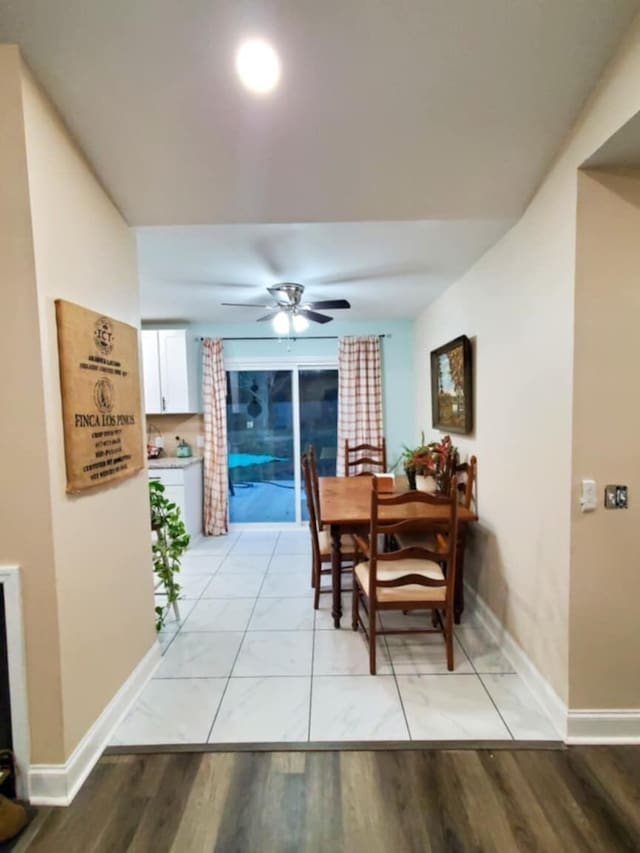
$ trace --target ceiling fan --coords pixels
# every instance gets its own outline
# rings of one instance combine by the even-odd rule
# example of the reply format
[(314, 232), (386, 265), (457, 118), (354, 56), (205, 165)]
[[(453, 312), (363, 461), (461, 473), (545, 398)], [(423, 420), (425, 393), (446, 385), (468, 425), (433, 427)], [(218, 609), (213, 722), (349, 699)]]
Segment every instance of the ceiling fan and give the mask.
[(352, 308), (349, 301), (345, 299), (324, 300), (312, 302), (303, 302), (304, 285), (297, 283), (286, 282), (266, 288), (275, 300), (275, 304), (237, 303), (220, 303), (224, 306), (236, 307), (264, 308), (270, 313), (258, 318), (258, 322), (272, 320), (274, 329), (278, 334), (287, 334), (292, 331), (301, 332), (308, 328), (309, 321), (324, 324), (329, 322), (334, 318), (326, 314), (320, 313), (317, 309), (335, 310)]

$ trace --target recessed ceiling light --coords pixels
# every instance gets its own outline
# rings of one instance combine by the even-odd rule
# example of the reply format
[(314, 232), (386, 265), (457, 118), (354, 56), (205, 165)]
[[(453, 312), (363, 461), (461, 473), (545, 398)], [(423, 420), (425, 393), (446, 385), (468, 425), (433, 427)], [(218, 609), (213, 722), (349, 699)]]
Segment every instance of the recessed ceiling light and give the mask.
[(266, 41), (259, 39), (248, 39), (241, 44), (236, 53), (236, 70), (243, 84), (251, 91), (258, 94), (265, 94), (271, 92), (279, 82), (280, 76), (280, 60), (274, 48)]

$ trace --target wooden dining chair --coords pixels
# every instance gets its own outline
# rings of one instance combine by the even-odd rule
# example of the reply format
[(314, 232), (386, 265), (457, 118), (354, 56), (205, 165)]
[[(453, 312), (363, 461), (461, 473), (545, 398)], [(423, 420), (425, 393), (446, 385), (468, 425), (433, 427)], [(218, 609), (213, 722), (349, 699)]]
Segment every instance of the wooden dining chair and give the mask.
[(454, 470), (458, 481), (458, 502), (467, 509), (470, 509), (473, 498), (477, 469), (477, 459), (475, 455), (471, 455), (468, 461), (457, 465)]
[[(376, 637), (381, 634), (442, 633), (445, 641), (448, 671), (454, 669), (453, 637), (457, 534), (457, 481), (454, 475), (449, 496), (437, 496), (415, 490), (400, 494), (379, 493), (377, 478), (372, 479), (370, 531), (368, 541), (356, 534), (355, 539), (359, 555), (353, 570), (352, 611), (352, 627), (355, 632), (361, 627), (368, 640), (370, 673), (376, 675)], [(433, 615), (430, 626), (420, 629), (377, 629), (377, 613), (386, 610), (431, 610)], [(380, 535), (398, 537), (399, 533), (429, 533), (435, 530), (442, 534), (444, 549), (440, 550), (433, 540), (427, 539), (395, 551), (380, 552), (377, 547)], [(442, 522), (420, 518), (420, 506), (425, 504), (438, 505), (444, 510)], [(385, 520), (384, 511), (391, 507), (404, 518), (399, 521)], [(366, 625), (361, 615), (361, 605), (368, 618)]]
[(322, 525), (319, 519), (319, 488), (317, 466), (315, 451), (313, 444), (309, 444), (307, 452), (313, 492), (313, 496), (315, 503), (316, 514), (318, 522), (318, 529), (322, 531)]
[(387, 468), (386, 441), (383, 437), (379, 446), (368, 443), (350, 444), (349, 439), (345, 439), (345, 476), (369, 476), (375, 473), (385, 472)]
[[(332, 591), (331, 587), (323, 589), (321, 583), (322, 575), (331, 575), (331, 557), (332, 547), (330, 534), (328, 530), (319, 528), (319, 506), (314, 496), (317, 492), (312, 481), (311, 467), (307, 453), (302, 458), (302, 465), (312, 550), (312, 561), (311, 584), (314, 590), (314, 609), (319, 609), (319, 594)], [(356, 551), (352, 535), (345, 534), (341, 538), (341, 571), (351, 572), (354, 563)]]
[[(457, 480), (457, 494), (458, 504), (469, 510), (473, 500), (475, 479), (476, 479), (477, 459), (475, 455), (472, 455), (467, 462), (461, 463), (455, 466), (454, 470)], [(416, 540), (424, 537), (425, 534), (417, 534), (401, 533), (395, 539), (396, 543), (402, 547), (408, 547), (413, 544), (416, 544)], [(426, 534), (430, 547), (433, 546), (434, 532)], [(440, 542), (435, 546), (441, 549), (444, 548), (440, 533)]]

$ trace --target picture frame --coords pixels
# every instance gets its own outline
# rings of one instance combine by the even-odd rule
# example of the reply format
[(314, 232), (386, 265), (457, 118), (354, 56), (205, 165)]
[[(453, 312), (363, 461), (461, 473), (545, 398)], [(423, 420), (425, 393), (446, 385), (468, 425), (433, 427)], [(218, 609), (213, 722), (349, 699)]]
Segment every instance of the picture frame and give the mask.
[(473, 428), (473, 411), (472, 360), (471, 341), (463, 334), (431, 352), (431, 383), (432, 423), (433, 427), (447, 433), (469, 434)]

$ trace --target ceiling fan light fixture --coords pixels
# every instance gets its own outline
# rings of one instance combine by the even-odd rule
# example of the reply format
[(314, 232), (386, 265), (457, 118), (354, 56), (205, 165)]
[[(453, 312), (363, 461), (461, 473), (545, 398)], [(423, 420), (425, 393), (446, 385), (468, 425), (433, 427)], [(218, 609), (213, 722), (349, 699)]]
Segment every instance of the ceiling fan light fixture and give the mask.
[(276, 313), (272, 322), (273, 328), (276, 334), (281, 335), (285, 335), (289, 334), (290, 328), (290, 321), (288, 313), (281, 310)]
[(303, 316), (298, 314), (294, 314), (292, 318), (292, 323), (294, 332), (299, 333), (306, 331), (309, 327), (309, 322), (307, 318)]

